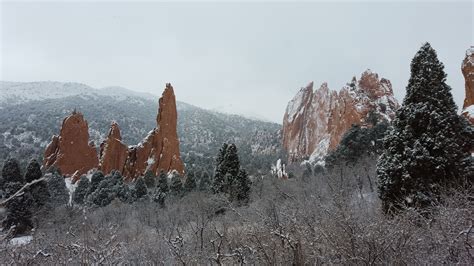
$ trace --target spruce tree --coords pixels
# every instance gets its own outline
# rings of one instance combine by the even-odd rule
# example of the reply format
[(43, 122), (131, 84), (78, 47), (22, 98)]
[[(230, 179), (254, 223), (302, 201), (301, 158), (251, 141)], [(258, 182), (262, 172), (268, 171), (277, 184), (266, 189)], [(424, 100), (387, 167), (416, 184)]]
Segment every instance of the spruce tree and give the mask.
[(64, 177), (56, 173), (48, 173), (49, 177), (48, 176), (47, 182), (48, 190), (50, 195), (49, 202), (53, 208), (54, 207), (55, 207), (68, 204), (70, 199), (69, 190), (67, 189)]
[(216, 166), (215, 173), (212, 186), (212, 190), (214, 193), (218, 193), (225, 192), (225, 181), (224, 179), (227, 172), (227, 166), (225, 162), (225, 157), (228, 145), (225, 142), (222, 147), (220, 149), (218, 155), (216, 159)]
[(165, 194), (169, 192), (168, 179), (166, 174), (162, 171), (161, 171), (158, 178), (158, 189), (159, 189), (161, 193), (165, 193)]
[(249, 200), (250, 196), (250, 185), (251, 183), (249, 178), (245, 170), (240, 170), (238, 174), (233, 181), (232, 185), (231, 194), (231, 198), (230, 196), (231, 201), (237, 201), (238, 204), (247, 204)]
[(12, 158), (9, 158), (4, 164), (2, 171), (2, 179), (4, 183), (9, 183), (16, 182), (22, 184), (24, 183), (24, 180), (22, 176), (21, 176), (19, 164), (17, 160)]
[(83, 204), (89, 190), (90, 183), (89, 179), (85, 176), (81, 176), (80, 181), (79, 179), (78, 184), (73, 194), (73, 202), (79, 204)]
[(443, 64), (438, 60), (436, 52), (427, 42), (420, 49), (411, 62), (411, 74), (403, 104), (397, 113), (392, 126), (384, 140), (384, 150), (378, 162), (377, 171), (379, 182), (379, 195), (383, 203), (383, 208), (387, 213), (392, 207), (396, 210), (405, 205), (419, 207), (427, 206), (435, 201), (442, 189), (469, 185), (473, 180), (472, 163), (469, 152), (472, 147), (472, 128), (468, 127), (464, 119), (457, 114), (457, 109), (450, 91), (451, 89), (446, 83), (446, 77)]
[(156, 177), (153, 171), (147, 170), (144, 176), (144, 179), (145, 183), (148, 188), (152, 188), (155, 187), (155, 183)]
[(135, 199), (139, 199), (145, 197), (148, 193), (147, 187), (143, 178), (140, 177), (136, 180), (135, 185), (133, 192), (134, 196)]
[(187, 174), (186, 180), (185, 181), (184, 186), (183, 188), (185, 192), (189, 192), (193, 191), (196, 187), (196, 183), (195, 176), (193, 171), (189, 171)]
[(101, 171), (98, 171), (94, 172), (91, 178), (90, 183), (89, 190), (87, 194), (89, 195), (93, 193), (97, 188), (101, 181), (102, 181), (105, 179), (104, 175)]
[[(13, 226), (12, 232), (14, 235), (22, 233), (33, 227), (32, 219), (32, 214), (30, 208), (33, 201), (29, 191), (24, 191), (26, 192), (10, 200), (6, 205), (7, 212), (6, 217), (2, 222), (2, 226), (7, 229), (11, 228)], [(6, 161), (2, 170), (2, 178), (3, 182), (2, 187), (5, 193), (6, 198), (11, 196), (20, 189), (25, 183), (23, 177), (21, 176), (18, 161), (14, 159), (10, 159)]]
[[(36, 211), (47, 202), (50, 196), (47, 185), (46, 181), (42, 181), (33, 185), (28, 189), (31, 194), (33, 199), (33, 203), (34, 211)], [(42, 173), (40, 164), (34, 159), (30, 161), (27, 167), (24, 178), (27, 183), (29, 183), (42, 177)]]
[(171, 194), (177, 196), (181, 196), (183, 191), (183, 186), (180, 175), (174, 174), (173, 175), (171, 181), (170, 190)]
[(237, 148), (235, 144), (229, 144), (227, 148), (224, 159), (224, 163), (227, 169), (226, 173), (229, 173), (231, 176), (236, 177), (239, 173), (240, 165)]
[(40, 179), (42, 176), (41, 167), (37, 160), (33, 159), (34, 160), (31, 160), (27, 167), (24, 178), (27, 184), (37, 179)]

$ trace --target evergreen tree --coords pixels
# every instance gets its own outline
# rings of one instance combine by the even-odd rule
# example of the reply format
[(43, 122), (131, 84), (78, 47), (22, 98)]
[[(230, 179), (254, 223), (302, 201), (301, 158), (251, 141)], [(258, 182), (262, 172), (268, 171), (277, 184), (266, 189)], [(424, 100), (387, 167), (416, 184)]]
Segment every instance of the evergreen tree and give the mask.
[(436, 200), (442, 188), (451, 187), (466, 186), (472, 183), (473, 175), (470, 154), (473, 139), (472, 127), (468, 127), (464, 119), (457, 115), (457, 109), (450, 91), (451, 89), (446, 83), (446, 77), (443, 64), (438, 60), (436, 52), (427, 42), (417, 53), (411, 62), (411, 74), (404, 101), (393, 122), (393, 127), (388, 133), (384, 140), (384, 151), (379, 159), (377, 167), (377, 173), (379, 180), (379, 195), (382, 200), (384, 210), (397, 209), (404, 205), (422, 207), (430, 204)]
[(202, 175), (199, 182), (199, 190), (202, 191), (208, 191), (210, 187), (211, 183), (209, 173), (206, 171), (205, 170), (202, 174)]
[(98, 171), (94, 172), (91, 178), (90, 183), (89, 190), (87, 194), (89, 195), (93, 193), (97, 188), (101, 181), (102, 181), (105, 179), (104, 175), (101, 171)]
[(73, 194), (73, 201), (78, 204), (83, 204), (89, 190), (90, 185), (90, 181), (89, 180), (86, 176), (82, 176), (78, 182), (78, 184)]
[[(46, 181), (42, 181), (33, 185), (29, 188), (29, 192), (31, 193), (33, 200), (32, 208), (36, 211), (47, 202), (50, 196), (49, 193)], [(24, 178), (27, 183), (29, 183), (42, 177), (42, 173), (40, 164), (35, 160), (31, 160), (27, 167)]]
[(70, 198), (69, 191), (66, 186), (65, 182), (64, 177), (56, 173), (48, 173), (49, 176), (47, 180), (47, 185), (50, 196), (49, 201), (52, 207), (55, 207), (63, 205), (68, 204)]
[(134, 196), (135, 199), (139, 199), (145, 197), (148, 193), (147, 187), (145, 183), (144, 178), (138, 177), (140, 178), (137, 178), (133, 192)]
[(234, 144), (230, 144), (227, 148), (224, 159), (225, 169), (226, 167), (226, 173), (228, 173), (232, 176), (235, 177), (239, 174), (240, 164), (236, 145)]
[(181, 196), (183, 191), (183, 186), (180, 175), (174, 174), (173, 175), (171, 181), (170, 190), (171, 194), (177, 196)]
[(218, 155), (216, 159), (216, 164), (215, 175), (213, 180), (212, 189), (214, 193), (218, 193), (226, 191), (225, 190), (225, 181), (224, 179), (227, 172), (226, 164), (225, 161), (225, 157), (228, 145), (225, 142), (222, 147), (220, 149)]
[[(6, 183), (10, 183), (17, 182), (23, 185), (24, 181), (24, 180), (22, 176), (21, 176), (19, 164), (17, 160), (12, 158), (9, 158), (4, 164), (2, 171), (2, 182)], [(0, 184), (0, 185), (4, 185), (2, 184)]]
[(169, 192), (168, 179), (166, 174), (162, 171), (161, 171), (158, 178), (158, 187), (160, 191), (160, 192), (165, 193), (165, 194)]
[(130, 189), (127, 184), (124, 184), (122, 176), (119, 171), (115, 171), (104, 177), (92, 194), (89, 195), (86, 202), (90, 205), (102, 207), (106, 206), (112, 202), (116, 198), (123, 202), (130, 203), (134, 201), (133, 193)]
[(250, 196), (250, 185), (251, 183), (249, 178), (245, 170), (240, 170), (238, 174), (234, 180), (232, 184), (231, 195), (230, 199), (232, 200), (230, 201), (236, 201), (240, 204), (247, 204), (249, 200)]
[(194, 172), (190, 171), (187, 174), (187, 176), (184, 184), (184, 188), (183, 188), (185, 192), (189, 192), (194, 190), (196, 187), (196, 182), (194, 174)]
[(233, 179), (235, 179), (239, 172), (240, 167), (240, 163), (239, 159), (236, 145), (232, 144), (228, 145), (224, 143), (223, 147), (220, 150), (217, 158), (216, 173), (213, 183), (213, 193), (229, 193), (232, 185)]
[(42, 176), (41, 167), (39, 163), (34, 159), (32, 160), (31, 160), (27, 167), (24, 178), (27, 184), (37, 179), (40, 179)]
[[(13, 227), (12, 231), (13, 235), (20, 234), (33, 227), (33, 224), (31, 220), (32, 216), (30, 208), (33, 201), (29, 191), (24, 191), (26, 192), (10, 200), (6, 205), (7, 212), (6, 213), (6, 218), (2, 221), (2, 225), (5, 229), (9, 229)], [(11, 196), (20, 189), (25, 183), (23, 178), (20, 173), (20, 169), (17, 160), (13, 159), (8, 159), (5, 163), (2, 172), (2, 187), (5, 193), (6, 198)]]
[(148, 188), (153, 188), (155, 187), (155, 183), (156, 177), (153, 171), (147, 170), (144, 176), (144, 179), (145, 183)]

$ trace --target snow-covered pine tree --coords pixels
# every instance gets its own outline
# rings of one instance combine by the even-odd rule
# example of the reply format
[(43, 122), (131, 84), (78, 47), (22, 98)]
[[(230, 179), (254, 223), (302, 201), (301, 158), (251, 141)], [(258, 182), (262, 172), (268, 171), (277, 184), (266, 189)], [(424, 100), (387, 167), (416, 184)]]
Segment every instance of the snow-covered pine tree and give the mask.
[[(27, 191), (26, 192), (10, 200), (6, 205), (7, 212), (6, 217), (2, 222), (3, 228), (8, 229), (14, 226), (12, 233), (15, 235), (23, 232), (33, 227), (33, 224), (31, 220), (32, 216), (30, 206), (32, 202), (31, 192)], [(5, 163), (2, 172), (2, 189), (5, 193), (5, 197), (7, 198), (11, 196), (20, 189), (25, 183), (23, 177), (21, 176), (18, 161), (14, 159), (8, 159)]]
[(220, 149), (218, 155), (216, 159), (216, 166), (215, 173), (212, 185), (212, 190), (214, 193), (218, 193), (225, 192), (225, 182), (224, 178), (227, 171), (225, 160), (226, 153), (228, 145), (225, 142), (222, 147)]
[(27, 167), (24, 178), (26, 182), (27, 183), (31, 182), (42, 177), (42, 173), (40, 164), (37, 162), (38, 161), (34, 159), (30, 161)]
[(152, 188), (155, 187), (155, 183), (156, 177), (153, 171), (149, 170), (145, 172), (144, 179), (145, 183), (148, 188)]
[(73, 194), (73, 202), (79, 204), (83, 204), (89, 190), (90, 183), (89, 179), (85, 176), (81, 176), (80, 181), (79, 179), (78, 184)]
[(97, 188), (101, 181), (105, 179), (104, 175), (101, 171), (97, 171), (95, 172), (94, 172), (91, 178), (90, 183), (89, 190), (87, 194), (89, 195), (93, 193)]
[(224, 159), (224, 165), (225, 163), (227, 169), (226, 173), (228, 173), (235, 177), (239, 174), (240, 164), (237, 148), (235, 144), (229, 144), (227, 148)]
[(63, 176), (62, 176), (57, 173), (49, 173), (45, 175), (50, 175), (47, 180), (47, 185), (50, 196), (49, 201), (52, 207), (55, 207), (68, 204), (69, 200), (69, 192), (66, 186), (66, 184)]
[(196, 183), (195, 176), (193, 171), (188, 171), (187, 176), (185, 182), (183, 186), (184, 191), (187, 192), (193, 191), (196, 187)]
[(139, 199), (145, 197), (148, 193), (147, 186), (146, 186), (144, 178), (140, 177), (135, 181), (134, 191), (133, 189), (133, 195), (135, 199)]
[(181, 179), (181, 177), (177, 174), (173, 174), (171, 179), (170, 190), (171, 194), (177, 196), (181, 196), (183, 191), (183, 185)]
[(165, 194), (169, 192), (168, 179), (166, 173), (165, 173), (162, 171), (161, 171), (158, 177), (158, 182), (157, 186), (161, 193), (165, 193)]
[(379, 183), (379, 195), (382, 200), (384, 211), (400, 208), (404, 205), (419, 207), (426, 206), (437, 200), (437, 195), (445, 188), (457, 188), (468, 185), (473, 182), (472, 161), (470, 157), (470, 150), (472, 146), (472, 129), (457, 113), (457, 109), (450, 91), (451, 89), (446, 83), (446, 76), (443, 65), (438, 59), (435, 50), (426, 42), (411, 61), (411, 74), (405, 98), (401, 107), (398, 111), (392, 126), (384, 140), (384, 150), (378, 161), (377, 172)]
[(231, 194), (231, 201), (237, 201), (237, 203), (243, 205), (248, 203), (250, 196), (250, 185), (251, 183), (249, 178), (245, 170), (240, 170), (238, 174), (233, 181), (232, 185)]
[[(33, 203), (34, 211), (38, 210), (42, 206), (47, 202), (50, 196), (47, 185), (46, 181), (42, 181), (35, 184), (29, 188), (29, 192), (30, 192), (33, 198)], [(43, 174), (42, 175), (41, 167), (37, 160), (33, 159), (30, 162), (27, 167), (24, 178), (27, 183), (28, 183), (41, 178)]]

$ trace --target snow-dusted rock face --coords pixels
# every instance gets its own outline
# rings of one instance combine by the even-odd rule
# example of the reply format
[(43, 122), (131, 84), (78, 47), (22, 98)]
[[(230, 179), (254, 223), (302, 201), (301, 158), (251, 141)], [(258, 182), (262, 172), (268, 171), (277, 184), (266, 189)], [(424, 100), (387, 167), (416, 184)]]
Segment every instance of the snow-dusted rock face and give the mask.
[(465, 79), (465, 89), (466, 97), (464, 101), (463, 108), (463, 115), (468, 118), (468, 119), (474, 126), (474, 47), (467, 50), (465, 59), (463, 61), (461, 69)]
[(68, 176), (76, 174), (82, 175), (91, 169), (98, 167), (98, 159), (96, 149), (93, 142), (89, 142), (89, 132), (88, 124), (81, 113), (75, 111), (64, 119), (61, 127), (59, 136), (53, 136), (51, 141), (45, 151), (43, 164), (46, 168), (53, 166), (59, 168), (62, 174)]
[(149, 170), (153, 172), (157, 175), (162, 171), (167, 172), (176, 171), (183, 176), (184, 172), (184, 165), (180, 157), (179, 146), (179, 141), (177, 133), (177, 113), (175, 96), (173, 87), (168, 83), (159, 101), (159, 106), (157, 118), (157, 127), (151, 131), (145, 139), (138, 145), (129, 147), (128, 154), (123, 173), (124, 176), (132, 179), (143, 174)]
[(313, 82), (301, 89), (288, 105), (283, 120), (283, 146), (288, 153), (288, 159), (290, 163), (308, 159), (313, 162), (321, 159), (338, 145), (343, 135), (353, 124), (368, 125), (367, 120), (372, 112), (378, 120), (391, 121), (394, 117), (399, 105), (393, 94), (392, 86), (389, 80), (383, 78), (379, 79), (378, 74), (366, 70), (358, 81), (355, 76), (350, 83), (345, 86), (338, 92), (329, 89), (327, 84), (323, 83), (319, 89), (313, 90)]
[(118, 123), (112, 122), (107, 138), (100, 146), (99, 158), (93, 144), (89, 144), (89, 137), (87, 121), (85, 121), (82, 114), (75, 112), (64, 119), (60, 135), (53, 137), (45, 152), (44, 167), (54, 166), (59, 168), (65, 176), (74, 176), (73, 182), (77, 180), (80, 175), (87, 173), (90, 169), (98, 168), (107, 174), (114, 170), (119, 170), (126, 179), (133, 179), (144, 174), (149, 170), (158, 175), (162, 171), (167, 172), (176, 171), (180, 174), (184, 175), (184, 165), (180, 157), (179, 146), (179, 141), (177, 133), (177, 115), (175, 95), (171, 85), (167, 84), (162, 96), (159, 100), (158, 114), (156, 119), (157, 125), (145, 138), (140, 144), (129, 147), (123, 143)]
[(100, 152), (99, 156), (100, 160), (100, 169), (103, 173), (108, 174), (113, 170), (117, 170), (123, 173), (125, 163), (127, 159), (128, 153), (128, 149), (127, 145), (123, 143), (119, 127), (116, 122), (112, 122), (108, 134), (107, 139), (102, 142), (100, 146)]

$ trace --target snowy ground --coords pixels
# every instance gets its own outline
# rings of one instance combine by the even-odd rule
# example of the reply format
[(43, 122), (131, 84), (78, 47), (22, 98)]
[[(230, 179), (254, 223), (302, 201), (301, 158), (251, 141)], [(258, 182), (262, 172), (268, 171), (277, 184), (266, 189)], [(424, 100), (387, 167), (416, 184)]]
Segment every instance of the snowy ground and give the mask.
[(9, 245), (14, 246), (20, 246), (28, 244), (33, 240), (33, 236), (29, 235), (25, 235), (27, 236), (21, 236), (13, 238), (8, 242)]

